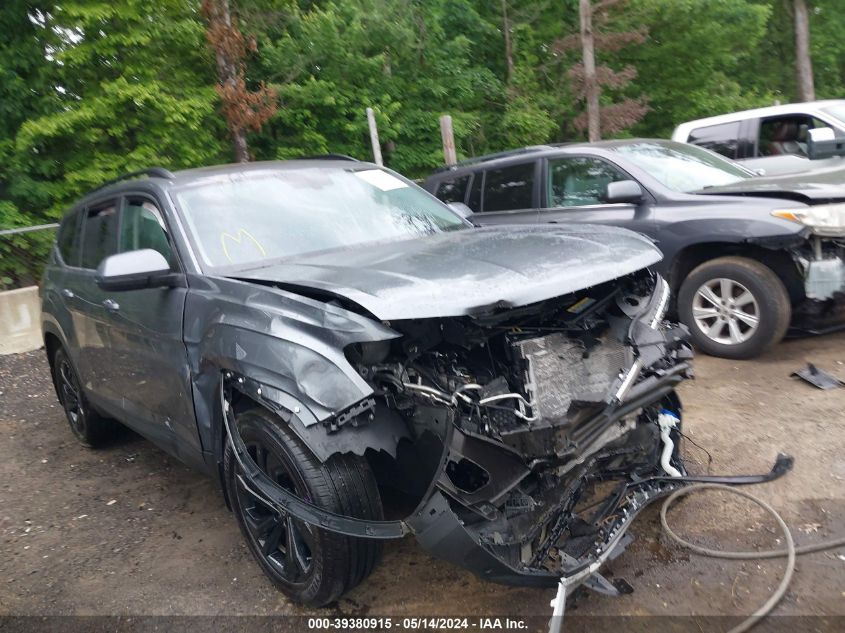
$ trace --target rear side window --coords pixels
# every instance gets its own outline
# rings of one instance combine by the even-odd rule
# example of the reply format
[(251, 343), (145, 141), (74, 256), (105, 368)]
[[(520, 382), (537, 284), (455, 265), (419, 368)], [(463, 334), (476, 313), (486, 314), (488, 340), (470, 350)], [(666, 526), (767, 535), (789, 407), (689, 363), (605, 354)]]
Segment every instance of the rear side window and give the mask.
[(143, 199), (128, 198), (122, 213), (119, 244), (120, 252), (144, 249), (153, 249), (162, 254), (169, 263), (173, 264), (172, 252), (167, 233), (166, 225), (158, 208), (150, 201)]
[(108, 205), (100, 206), (85, 211), (82, 231), (82, 251), (81, 268), (96, 269), (103, 259), (118, 252), (118, 216), (116, 203), (109, 203)]
[(740, 136), (740, 121), (699, 128), (692, 131), (689, 137), (688, 142), (711, 150), (732, 159), (736, 158), (738, 145)]
[(466, 194), (471, 175), (467, 175), (461, 177), (443, 181), (438, 186), (436, 192), (436, 196), (442, 201), (446, 203), (455, 202), (465, 202)]
[(78, 266), (79, 258), (79, 229), (81, 216), (81, 212), (77, 211), (66, 216), (62, 222), (57, 237), (57, 246), (63, 262), (67, 265), (72, 266)]
[(533, 207), (533, 198), (535, 167), (535, 163), (531, 162), (487, 171), (485, 180), (483, 202), (483, 212), (525, 209)]

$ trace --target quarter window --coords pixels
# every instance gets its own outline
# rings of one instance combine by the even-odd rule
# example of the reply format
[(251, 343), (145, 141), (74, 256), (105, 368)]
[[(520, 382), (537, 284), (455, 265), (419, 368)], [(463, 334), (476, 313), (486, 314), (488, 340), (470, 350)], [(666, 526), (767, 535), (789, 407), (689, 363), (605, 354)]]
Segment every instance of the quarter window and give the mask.
[(152, 249), (158, 251), (172, 264), (172, 250), (169, 242), (165, 223), (159, 209), (151, 202), (141, 198), (137, 199), (128, 198), (124, 208), (120, 231), (119, 250), (123, 252), (144, 249)]
[(62, 259), (65, 264), (71, 266), (77, 266), (79, 262), (79, 233), (81, 213), (78, 210), (65, 217), (61, 225), (57, 238), (57, 246)]
[(584, 157), (574, 157), (550, 160), (548, 174), (548, 199), (550, 207), (571, 207), (601, 204), (606, 193), (607, 185), (612, 182), (630, 179), (626, 175), (608, 163), (600, 159)]
[(82, 249), (81, 268), (96, 269), (104, 258), (117, 253), (118, 223), (117, 207), (114, 202), (107, 205), (85, 210), (82, 231)]
[(487, 171), (484, 185), (483, 212), (514, 210), (530, 208), (533, 206), (533, 198), (535, 163), (531, 162)]
[(462, 177), (456, 178), (451, 180), (443, 181), (439, 184), (435, 195), (442, 201), (446, 203), (457, 202), (465, 203), (466, 194), (470, 179), (470, 174)]
[(693, 130), (689, 136), (688, 142), (711, 150), (732, 159), (736, 158), (737, 154), (738, 141), (740, 136), (740, 121), (704, 127)]

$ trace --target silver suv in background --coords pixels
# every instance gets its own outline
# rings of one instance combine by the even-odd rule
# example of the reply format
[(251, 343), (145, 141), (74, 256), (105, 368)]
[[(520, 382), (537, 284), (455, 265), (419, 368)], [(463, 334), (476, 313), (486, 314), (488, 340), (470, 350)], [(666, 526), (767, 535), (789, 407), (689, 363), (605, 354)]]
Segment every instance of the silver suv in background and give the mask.
[(845, 169), (845, 160), (841, 159), (845, 151), (845, 100), (828, 100), (774, 106), (715, 116), (683, 123), (677, 126), (671, 140), (702, 146), (741, 163), (747, 168), (757, 171), (762, 175), (776, 175), (822, 169)]

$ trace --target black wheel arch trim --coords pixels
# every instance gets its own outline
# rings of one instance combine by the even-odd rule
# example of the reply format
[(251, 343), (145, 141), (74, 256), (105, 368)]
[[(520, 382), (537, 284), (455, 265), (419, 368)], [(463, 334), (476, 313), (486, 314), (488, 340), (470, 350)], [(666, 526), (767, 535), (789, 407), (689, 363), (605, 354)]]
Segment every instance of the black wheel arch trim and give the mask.
[[(329, 531), (361, 538), (386, 539), (401, 538), (412, 532), (405, 520), (389, 521), (364, 520), (327, 511), (301, 498), (278, 485), (268, 476), (262, 472), (250, 455), (242, 439), (234, 426), (234, 413), (231, 404), (232, 378), (239, 387), (247, 384), (245, 378), (230, 376), (220, 381), (220, 403), (227, 442), (231, 445), (235, 459), (242, 472), (236, 475), (243, 486), (281, 516), (289, 514), (305, 522)], [(255, 386), (259, 396), (264, 394), (260, 386)]]

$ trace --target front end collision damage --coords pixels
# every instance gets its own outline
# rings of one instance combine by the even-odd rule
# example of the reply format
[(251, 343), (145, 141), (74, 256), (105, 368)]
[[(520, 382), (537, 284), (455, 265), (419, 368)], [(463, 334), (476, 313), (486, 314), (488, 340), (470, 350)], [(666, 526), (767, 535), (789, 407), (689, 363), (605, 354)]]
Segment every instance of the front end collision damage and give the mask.
[[(358, 399), (320, 419), (312, 412), (312, 400), (291, 397), (279, 383), (266, 382), (267, 370), (254, 372), (255, 360), (246, 355), (216, 374), (217, 396), (228, 438), (240, 467), (241, 483), (281, 515), (289, 514), (324, 529), (363, 538), (399, 538), (411, 532), (429, 552), (499, 583), (553, 587), (563, 578), (613, 595), (619, 591), (597, 573), (604, 561), (619, 554), (629, 542), (625, 533), (634, 517), (652, 501), (694, 481), (757, 483), (775, 478), (791, 468), (791, 461), (782, 457), (768, 475), (733, 478), (687, 476), (677, 450), (681, 429), (659, 424), (660, 416), (680, 419), (681, 407), (673, 388), (691, 374), (685, 328), (662, 321), (668, 304), (668, 285), (643, 271), (614, 282), (520, 308), (494, 309), (459, 318), (398, 321), (343, 333), (346, 361), (368, 387)], [(384, 451), (400, 463), (409, 444), (426, 443), (434, 448), (424, 466), (427, 482), (416, 494), (416, 509), (402, 521), (367, 521), (326, 512), (276, 485), (254, 464), (236, 431), (232, 401), (245, 397), (272, 410), (288, 423), (321, 460), (336, 452)], [(352, 313), (352, 320), (370, 321)]]
[(794, 334), (824, 334), (845, 328), (845, 236), (820, 236), (805, 228), (798, 232), (786, 235), (761, 238), (748, 238), (747, 243), (770, 251), (783, 253), (789, 265), (779, 272), (795, 282), (790, 289), (793, 302), (793, 317), (790, 332)]

